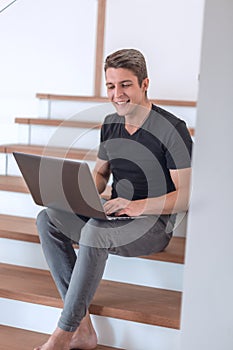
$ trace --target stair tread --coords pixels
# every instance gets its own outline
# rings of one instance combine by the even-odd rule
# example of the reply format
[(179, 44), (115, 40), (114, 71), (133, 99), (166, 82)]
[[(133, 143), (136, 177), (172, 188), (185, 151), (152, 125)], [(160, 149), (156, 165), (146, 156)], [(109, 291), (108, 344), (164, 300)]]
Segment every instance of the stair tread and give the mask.
[[(24, 241), (31, 242), (39, 243), (39, 239), (36, 227), (34, 218), (30, 218), (14, 216), (10, 215), (0, 214), (0, 237), (5, 238)], [(148, 256), (144, 256), (141, 258), (158, 261), (169, 262), (184, 264), (185, 238), (183, 237), (173, 237), (169, 245), (163, 252), (152, 254)]]
[[(70, 120), (51, 118), (15, 118), (15, 123), (21, 124), (34, 125), (54, 126), (58, 126), (61, 125), (65, 127), (87, 128), (91, 128), (100, 129), (101, 125), (100, 123), (94, 122), (88, 122), (82, 121)], [(195, 130), (194, 128), (190, 127), (189, 129), (188, 127), (191, 136), (194, 136)]]
[[(66, 101), (80, 101), (85, 102), (83, 101), (94, 102), (102, 102), (100, 103), (108, 102), (109, 104), (109, 100), (107, 97), (93, 96), (69, 95), (51, 94), (49, 93), (37, 93), (36, 96), (38, 99)], [(167, 105), (176, 106), (183, 106), (196, 107), (196, 101), (185, 101), (175, 100), (155, 99), (150, 99), (151, 102), (160, 105), (164, 105), (169, 106)]]
[[(97, 290), (90, 307), (90, 313), (97, 315), (115, 318), (164, 327), (179, 329), (180, 324), (181, 292), (142, 286), (133, 285), (126, 283), (102, 280)], [(25, 267), (6, 264), (0, 264), (0, 296), (4, 298), (62, 308), (62, 302), (49, 271)]]
[(34, 218), (30, 218), (10, 215), (2, 214), (0, 214), (0, 236), (1, 238), (5, 238), (24, 241), (28, 242), (32, 242), (39, 243), (39, 239), (35, 223), (35, 219)]
[(92, 160), (92, 161), (96, 160), (96, 157), (97, 153), (95, 150), (83, 149), (68, 148), (58, 147), (50, 147), (41, 145), (37, 145), (15, 144), (7, 144), (5, 145), (0, 145), (0, 153), (4, 153), (21, 152), (41, 155), (59, 157), (63, 157), (73, 159), (79, 159)]
[(51, 119), (45, 118), (15, 118), (15, 123), (22, 124), (36, 125), (53, 126), (59, 126), (61, 125), (65, 127), (87, 128), (91, 128), (100, 129), (101, 125), (100, 123), (96, 122), (91, 122), (75, 120), (58, 119), (54, 118), (49, 118)]
[(4, 191), (8, 191), (24, 193), (29, 193), (28, 187), (27, 186), (24, 180), (21, 176), (17, 176), (9, 175), (8, 176), (4, 175), (0, 175), (0, 190)]
[[(1, 340), (0, 341), (0, 350), (31, 350), (35, 347), (42, 344), (47, 341), (49, 335), (37, 332), (27, 330), (13, 327), (0, 325)], [(119, 349), (102, 345), (98, 345), (94, 350), (121, 350)]]

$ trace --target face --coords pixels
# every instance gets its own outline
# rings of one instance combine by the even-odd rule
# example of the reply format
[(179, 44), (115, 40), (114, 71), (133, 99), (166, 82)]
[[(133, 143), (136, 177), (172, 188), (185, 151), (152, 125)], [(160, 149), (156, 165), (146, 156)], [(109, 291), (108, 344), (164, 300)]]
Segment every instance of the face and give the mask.
[(139, 86), (138, 79), (133, 73), (132, 71), (124, 68), (108, 68), (106, 71), (106, 83), (108, 98), (113, 104), (117, 111), (120, 116), (133, 115), (136, 111), (139, 106), (146, 107), (148, 102), (145, 93), (148, 87), (149, 82), (148, 78), (144, 79), (141, 87)]

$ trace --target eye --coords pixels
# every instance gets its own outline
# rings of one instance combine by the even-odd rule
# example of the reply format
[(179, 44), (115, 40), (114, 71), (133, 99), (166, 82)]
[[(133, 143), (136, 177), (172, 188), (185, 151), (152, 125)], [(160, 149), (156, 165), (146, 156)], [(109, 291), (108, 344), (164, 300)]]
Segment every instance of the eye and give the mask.
[(107, 85), (107, 89), (110, 90), (114, 89), (116, 87), (113, 85)]
[(130, 87), (132, 84), (133, 83), (122, 83), (121, 87), (122, 86), (124, 88)]

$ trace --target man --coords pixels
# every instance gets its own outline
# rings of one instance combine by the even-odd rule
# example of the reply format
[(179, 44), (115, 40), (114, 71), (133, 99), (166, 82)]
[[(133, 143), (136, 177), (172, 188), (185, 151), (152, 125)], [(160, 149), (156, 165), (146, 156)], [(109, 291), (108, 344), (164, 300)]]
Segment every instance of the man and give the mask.
[[(191, 166), (190, 162), (192, 142), (184, 122), (166, 111), (154, 105), (148, 100), (147, 93), (149, 81), (144, 57), (138, 50), (124, 49), (109, 55), (105, 62), (105, 74), (108, 97), (118, 112), (106, 117), (101, 130), (101, 140), (97, 159), (93, 174), (99, 194), (104, 191), (111, 173), (113, 178), (111, 199), (105, 202), (104, 207), (107, 214), (118, 216), (124, 215), (140, 217), (139, 218), (113, 222), (82, 218), (71, 213), (63, 213), (49, 209), (42, 211), (36, 220), (44, 253), (56, 284), (64, 303), (64, 307), (56, 329), (47, 342), (35, 350), (66, 350), (74, 348), (85, 349), (94, 349), (98, 341), (88, 313), (88, 308), (101, 279), (109, 253), (125, 256), (135, 256), (146, 255), (163, 250), (169, 244), (175, 220), (175, 213), (188, 210)], [(77, 259), (72, 244), (74, 240), (79, 242), (79, 250)]]

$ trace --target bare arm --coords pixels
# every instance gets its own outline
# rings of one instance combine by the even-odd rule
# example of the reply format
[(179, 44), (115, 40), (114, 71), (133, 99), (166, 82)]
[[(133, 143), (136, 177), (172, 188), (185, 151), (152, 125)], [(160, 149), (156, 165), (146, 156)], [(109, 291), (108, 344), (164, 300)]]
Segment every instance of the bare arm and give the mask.
[(93, 172), (93, 177), (96, 184), (97, 189), (100, 194), (104, 191), (108, 182), (110, 174), (110, 167), (108, 161), (107, 161), (97, 158), (97, 159)]
[(130, 201), (122, 198), (118, 198), (108, 201), (105, 205), (105, 209), (108, 214), (116, 212), (120, 215), (126, 214), (130, 216), (134, 216), (144, 214), (152, 215), (169, 214), (188, 210), (190, 191), (191, 168), (184, 169), (170, 170), (171, 176), (173, 181), (175, 185), (176, 190), (165, 195), (159, 197), (151, 198), (140, 200)]
[(188, 210), (190, 193), (191, 172), (191, 168), (184, 169), (172, 170), (170, 172), (173, 181), (175, 185), (176, 190), (165, 195), (155, 198), (150, 198), (146, 200), (145, 213), (150, 214), (167, 214), (176, 213)]

